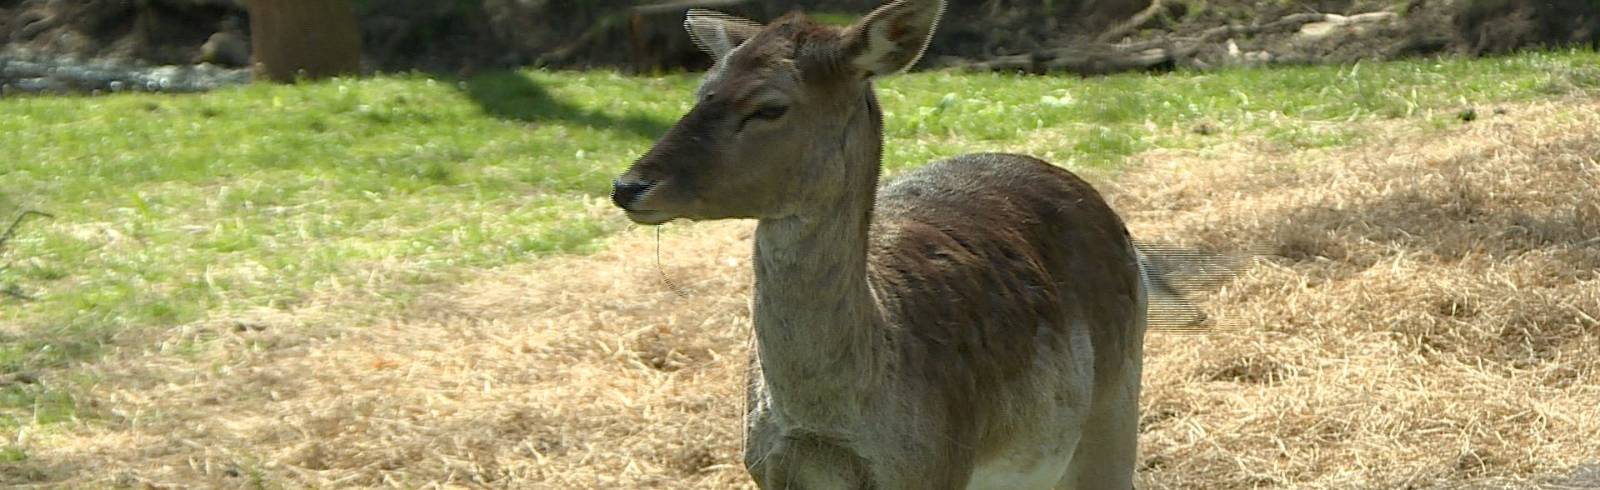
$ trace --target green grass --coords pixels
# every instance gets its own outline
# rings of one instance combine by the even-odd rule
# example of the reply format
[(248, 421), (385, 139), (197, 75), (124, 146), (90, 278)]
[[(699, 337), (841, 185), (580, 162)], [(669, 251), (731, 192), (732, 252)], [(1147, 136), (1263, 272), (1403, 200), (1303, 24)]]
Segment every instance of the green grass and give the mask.
[[(623, 225), (622, 221), (585, 215), (585, 200), (606, 194), (613, 171), (628, 161), (688, 105), (682, 98), (637, 98), (638, 93), (686, 93), (694, 83), (689, 77), (627, 78), (607, 73), (497, 73), (459, 82), (407, 76), (286, 86), (258, 85), (197, 95), (122, 95), (102, 97), (32, 97), (0, 100), (0, 153), (0, 217), (7, 223), (21, 208), (48, 211), (54, 218), (29, 217), (0, 251), (0, 289), (15, 293), (0, 297), (0, 375), (61, 367), (94, 354), (117, 333), (184, 324), (215, 312), (258, 307), (292, 307), (328, 290), (356, 288), (399, 301), (410, 287), (434, 283), (465, 267), (497, 265), (552, 253), (582, 252)], [(0, 397), (0, 409), (32, 407), (21, 393)]]
[[(375, 311), (401, 304), (419, 288), (456, 279), (461, 271), (585, 251), (626, 225), (615, 213), (589, 213), (608, 191), (609, 181), (688, 108), (695, 75), (627, 77), (606, 73), (531, 72), (490, 74), (463, 81), (397, 76), (285, 86), (257, 85), (195, 95), (132, 94), (98, 97), (26, 97), (0, 100), (0, 218), (31, 208), (55, 214), (53, 219), (29, 219), (0, 253), (0, 292), (0, 333), (0, 374), (57, 370), (92, 356), (124, 332), (149, 332), (248, 307), (293, 308), (330, 291), (360, 291)], [(1113, 167), (1126, 156), (1151, 148), (1201, 148), (1249, 137), (1290, 148), (1332, 147), (1363, 141), (1362, 121), (1411, 118), (1424, 127), (1450, 127), (1460, 109), (1600, 88), (1600, 57), (1592, 52), (1567, 52), (1478, 60), (1446, 60), (1092, 78), (927, 72), (894, 78), (879, 84), (887, 121), (886, 167), (893, 173), (960, 152), (1021, 148), (1069, 166)], [(0, 388), (0, 427), (72, 419), (72, 397), (33, 384)], [(1190, 131), (1203, 122), (1217, 131)]]
[[(955, 151), (1000, 148), (1044, 135), (1049, 143), (1031, 146), (1051, 160), (1071, 165), (1112, 166), (1129, 154), (1156, 147), (1201, 147), (1243, 136), (1259, 136), (1293, 149), (1359, 144), (1365, 135), (1356, 123), (1369, 120), (1407, 118), (1448, 121), (1464, 108), (1600, 88), (1600, 57), (1589, 51), (1474, 60), (1456, 59), (1277, 68), (1255, 68), (1163, 75), (1127, 75), (1089, 79), (982, 74), (928, 73), (892, 79), (880, 87), (891, 141), (886, 151), (887, 167), (898, 170)], [(1221, 131), (1208, 137), (1189, 130), (1205, 121)], [(902, 143), (910, 139), (932, 144), (926, 148)]]

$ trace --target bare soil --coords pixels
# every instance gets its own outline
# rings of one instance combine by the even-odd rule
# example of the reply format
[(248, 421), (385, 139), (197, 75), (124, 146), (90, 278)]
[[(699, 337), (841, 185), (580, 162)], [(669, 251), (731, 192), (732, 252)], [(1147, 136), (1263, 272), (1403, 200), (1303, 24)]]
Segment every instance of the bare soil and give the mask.
[[(1600, 99), (1580, 98), (1507, 106), (1460, 127), (1429, 133), (1393, 122), (1373, 126), (1374, 141), (1358, 148), (1290, 152), (1262, 141), (1244, 140), (1218, 150), (1147, 152), (1127, 174), (1095, 176), (1140, 238), (1219, 249), (1265, 246), (1274, 253), (1207, 298), (1205, 308), (1238, 326), (1200, 336), (1153, 333), (1148, 343), (1139, 482), (1141, 488), (1591, 488), (1600, 443), (1600, 216)], [(60, 486), (234, 487), (261, 482), (290, 487), (749, 488), (739, 462), (742, 375), (747, 367), (750, 223), (670, 225), (660, 240), (661, 268), (655, 267), (656, 235), (644, 228), (624, 233), (599, 253), (479, 272), (475, 279), (378, 318), (349, 315), (341, 305), (369, 301), (358, 288), (291, 309), (219, 317), (146, 339), (116, 339), (122, 348), (83, 369), (98, 383), (78, 400), (94, 417), (17, 438), (29, 449), (28, 472), (0, 472), (0, 483)], [(682, 289), (682, 296), (663, 284), (663, 274)], [(598, 202), (593, 213), (615, 214)]]

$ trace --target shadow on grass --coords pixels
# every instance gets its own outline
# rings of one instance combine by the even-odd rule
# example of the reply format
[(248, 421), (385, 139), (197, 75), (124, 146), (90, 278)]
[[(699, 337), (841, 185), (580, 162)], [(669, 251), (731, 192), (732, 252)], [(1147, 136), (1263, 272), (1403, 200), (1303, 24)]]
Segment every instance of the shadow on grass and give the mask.
[(556, 98), (546, 89), (525, 74), (513, 71), (496, 71), (474, 76), (464, 80), (464, 93), (486, 113), (496, 118), (533, 123), (550, 122), (578, 124), (597, 128), (627, 131), (642, 137), (653, 139), (663, 134), (669, 126), (668, 122), (637, 115), (616, 117), (585, 109)]

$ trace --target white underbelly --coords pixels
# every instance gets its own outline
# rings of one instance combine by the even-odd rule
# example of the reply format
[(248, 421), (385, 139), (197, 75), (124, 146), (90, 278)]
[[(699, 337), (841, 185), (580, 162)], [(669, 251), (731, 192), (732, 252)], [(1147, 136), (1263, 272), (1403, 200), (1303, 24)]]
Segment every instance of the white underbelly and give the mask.
[(1004, 489), (1027, 490), (1039, 489), (1044, 490), (1053, 489), (1067, 471), (1070, 455), (1046, 455), (1034, 458), (1005, 458), (993, 460), (975, 469), (967, 490), (999, 490)]
[(968, 490), (990, 489), (1053, 490), (1066, 474), (1082, 436), (1081, 429), (1085, 423), (1092, 386), (1093, 352), (1088, 325), (1076, 324), (1069, 329), (1069, 351), (1064, 357), (1066, 361), (1037, 367), (1038, 372), (1061, 373), (1047, 385), (1064, 395), (1054, 399), (1076, 400), (1076, 403), (1039, 404), (1033, 419), (1018, 422), (1018, 426), (1034, 428), (1014, 435), (1013, 439), (990, 460), (979, 463), (967, 485)]

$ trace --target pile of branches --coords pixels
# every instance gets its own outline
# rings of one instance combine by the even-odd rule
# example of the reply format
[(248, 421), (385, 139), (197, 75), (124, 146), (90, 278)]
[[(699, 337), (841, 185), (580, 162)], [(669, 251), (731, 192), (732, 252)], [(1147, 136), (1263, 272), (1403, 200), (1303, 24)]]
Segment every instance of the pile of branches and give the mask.
[[(1070, 42), (1066, 46), (1042, 48), (1029, 52), (978, 59), (943, 57), (937, 65), (959, 67), (977, 71), (999, 71), (1035, 73), (1066, 72), (1089, 75), (1134, 71), (1159, 71), (1181, 67), (1206, 68), (1219, 63), (1259, 63), (1272, 61), (1275, 55), (1267, 50), (1246, 52), (1240, 50), (1234, 39), (1262, 36), (1296, 36), (1313, 40), (1356, 32), (1370, 25), (1394, 22), (1398, 16), (1392, 12), (1374, 12), (1348, 16), (1328, 13), (1293, 13), (1266, 22), (1222, 25), (1188, 35), (1181, 35), (1171, 32), (1158, 32), (1143, 41), (1131, 41), (1127, 37), (1167, 9), (1162, 0), (1153, 0), (1149, 6), (1131, 18), (1094, 37)], [(1415, 40), (1404, 40), (1379, 55), (1390, 55), (1415, 49)], [(1202, 53), (1214, 52), (1222, 54), (1208, 62)]]

